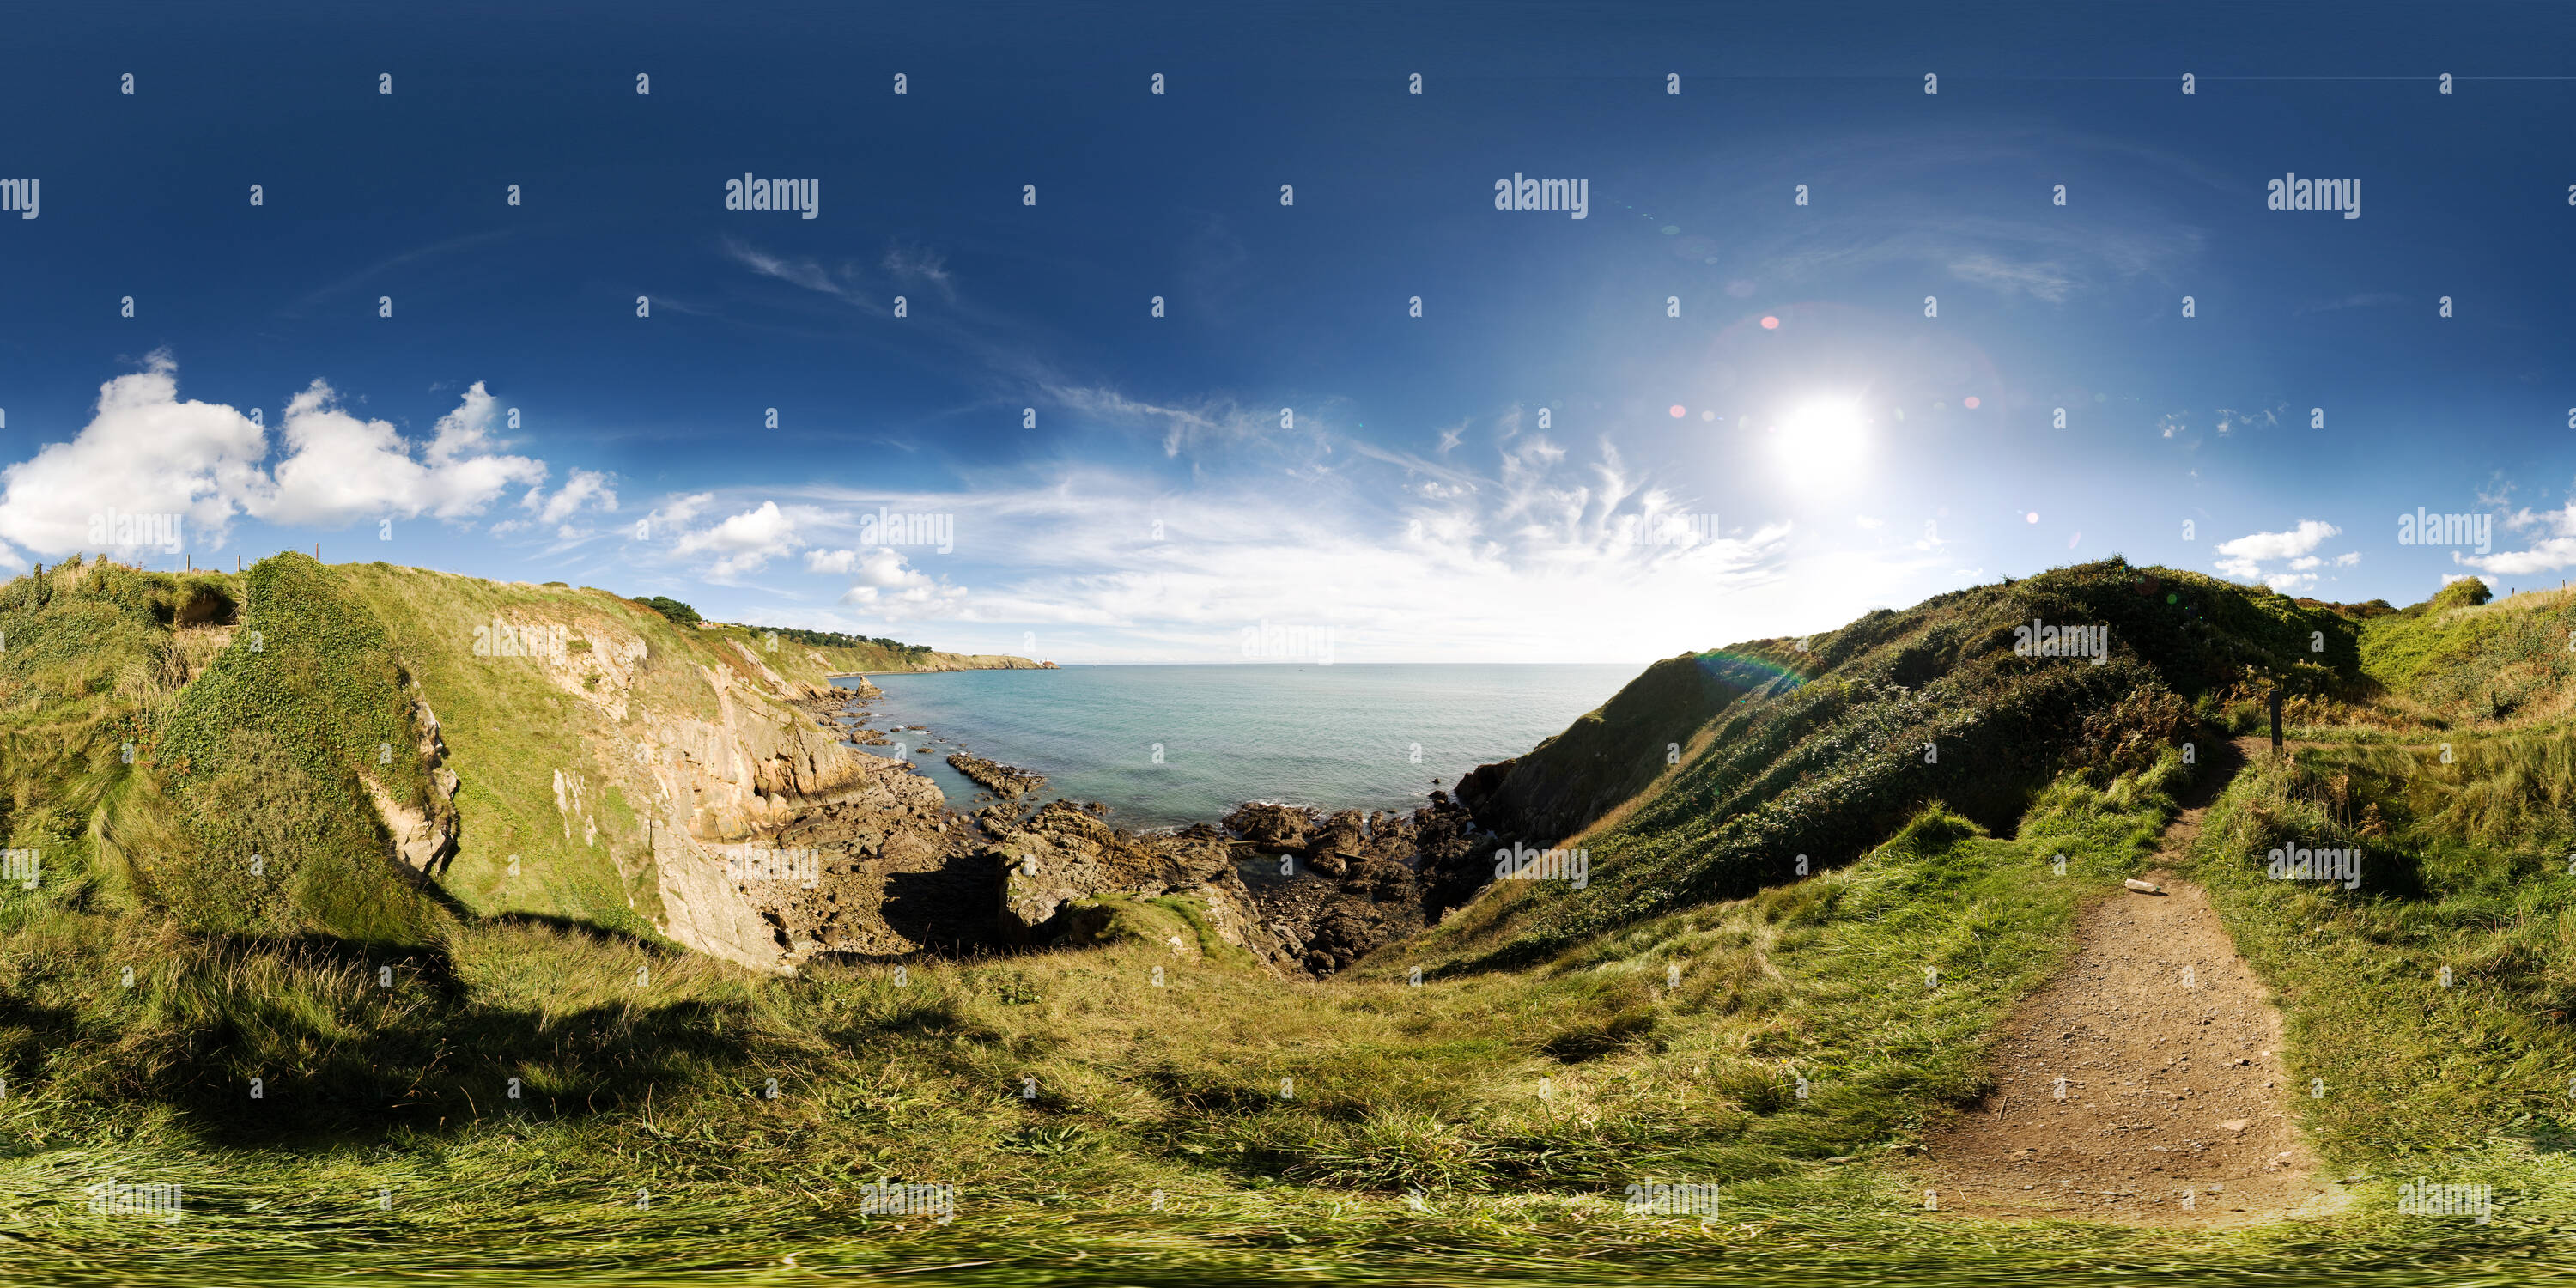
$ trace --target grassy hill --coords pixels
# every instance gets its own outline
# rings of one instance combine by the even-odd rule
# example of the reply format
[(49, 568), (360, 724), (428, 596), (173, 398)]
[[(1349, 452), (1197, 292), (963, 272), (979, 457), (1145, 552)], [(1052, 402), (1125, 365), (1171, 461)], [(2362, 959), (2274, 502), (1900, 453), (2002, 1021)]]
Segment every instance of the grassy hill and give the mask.
[[(2361, 681), (2357, 624), (2344, 616), (2195, 574), (2132, 567), (2117, 559), (1936, 597), (1906, 612), (1876, 611), (1840, 630), (1801, 641), (1758, 640), (1659, 665), (1603, 708), (1615, 713), (1641, 688), (1670, 688), (1667, 672), (1694, 667), (1728, 699), (1698, 724), (1565, 767), (1575, 779), (1653, 784), (1615, 809), (1561, 816), (1540, 841), (1572, 840), (1589, 851), (1595, 875), (1584, 892), (1549, 888), (1513, 906), (1491, 965), (1536, 960), (1641, 918), (1791, 880), (1803, 855), (1810, 871), (1850, 863), (1936, 800), (1998, 834), (2010, 834), (2037, 794), (2072, 768), (2096, 786), (2150, 765), (2165, 748), (2218, 738), (2230, 708), (2275, 685), (2323, 701)], [(2032, 625), (2107, 627), (2102, 659), (2016, 655), (2016, 631)], [(1546, 765), (1566, 739), (1590, 739), (1589, 718), (1524, 759)], [(1655, 710), (1697, 710), (1665, 700)]]
[[(671, 813), (623, 753), (723, 726), (730, 702), (774, 724), (796, 720), (779, 700), (825, 690), (836, 672), (963, 665), (959, 656), (922, 650), (814, 647), (747, 626), (684, 627), (640, 603), (594, 588), (495, 582), (379, 563), (330, 566), (289, 551), (238, 573), (155, 574), (104, 561), (70, 562), (0, 587), (0, 837), (42, 856), (44, 897), (67, 906), (165, 909), (193, 933), (273, 937), (306, 933), (419, 948), (437, 941), (449, 914), (544, 916), (652, 938), (656, 907), (648, 816)], [(387, 861), (385, 806), (409, 812), (458, 838), (428, 872)]]
[[(393, 722), (407, 672), (433, 695), (465, 808), (510, 827), (547, 876), (513, 887), (468, 842), (434, 947), (230, 934), (172, 921), (84, 847), (118, 833), (135, 782), (120, 744), (174, 725), (212, 649), (177, 623), (226, 615), (195, 583), (55, 572), (0, 593), (0, 722), (10, 832), (85, 856), (73, 881), (0, 897), (0, 1220), (19, 1264), (61, 1272), (112, 1263), (129, 1282), (264, 1274), (287, 1247), (313, 1272), (547, 1270), (594, 1262), (959, 1281), (1185, 1283), (1288, 1274), (1379, 1282), (1955, 1282), (1961, 1275), (2095, 1277), (2114, 1266), (2178, 1282), (2249, 1282), (2300, 1273), (2368, 1283), (2513, 1281), (2565, 1260), (2576, 1195), (2576, 1046), (2565, 1017), (2576, 973), (2575, 773), (2543, 679), (2500, 713), (2455, 705), (2493, 676), (2536, 676), (2570, 606), (2544, 597), (2371, 616), (2114, 560), (1943, 596), (1805, 641), (1757, 641), (1653, 667), (1634, 690), (1487, 782), (1497, 809), (1534, 839), (1589, 847), (1590, 883), (1503, 882), (1426, 934), (1326, 983), (1275, 979), (1226, 951), (1186, 899), (1132, 902), (1112, 943), (971, 961), (830, 965), (771, 979), (610, 926), (629, 875), (571, 877), (595, 850), (556, 805), (546, 730), (580, 715), (624, 728), (569, 662), (557, 675), (473, 655), (474, 622), (557, 621), (672, 658), (600, 683), (676, 717), (720, 705), (706, 673), (811, 682), (746, 637), (684, 628), (604, 591), (499, 586), (413, 570), (336, 567), (312, 605), (365, 605), (383, 629), (317, 633), (352, 658), (382, 647), (402, 671), (311, 686), (275, 723), (342, 701)], [(2325, 1222), (2212, 1233), (1927, 1217), (1912, 1162), (1925, 1125), (1982, 1093), (1994, 1026), (2068, 956), (2077, 909), (2136, 873), (2180, 794), (2221, 785), (2190, 867), (2288, 1014), (2303, 1124), (2354, 1203)], [(188, 1258), (156, 1269), (137, 1253), (172, 1236), (83, 1214), (80, 1185), (108, 1179), (189, 1185)], [(2374, 878), (2356, 892), (2265, 880), (2263, 852), (2287, 840), (2367, 846)], [(2398, 1214), (2398, 1177), (2492, 1182), (2501, 1207), (2485, 1226)], [(2291, 691), (2295, 756), (2238, 771), (2224, 751), (2275, 683)], [(1716, 1222), (1625, 1211), (1625, 1186), (1654, 1180), (1723, 1186)], [(2016, 656), (2015, 624), (2107, 624), (2105, 658)], [(297, 752), (305, 776), (361, 775), (396, 725)], [(953, 1218), (860, 1210), (877, 1181), (953, 1187)], [(203, 588), (246, 608), (233, 638), (259, 616), (256, 589), (215, 578)], [(28, 610), (61, 634), (19, 656)]]

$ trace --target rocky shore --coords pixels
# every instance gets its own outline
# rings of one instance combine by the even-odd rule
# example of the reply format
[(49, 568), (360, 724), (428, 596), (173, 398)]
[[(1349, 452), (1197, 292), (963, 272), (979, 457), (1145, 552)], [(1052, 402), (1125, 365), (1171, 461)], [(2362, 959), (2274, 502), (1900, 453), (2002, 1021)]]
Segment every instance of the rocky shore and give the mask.
[(955, 752), (946, 757), (948, 765), (1002, 799), (1010, 799), (1033, 792), (1044, 785), (1044, 776), (1022, 771), (962, 752)]
[[(1215, 935), (1281, 975), (1330, 976), (1387, 943), (1420, 930), (1482, 887), (1491, 869), (1475, 857), (1490, 843), (1465, 807), (1438, 790), (1411, 813), (1315, 810), (1260, 802), (1245, 804), (1219, 822), (1142, 833), (1113, 825), (1105, 806), (1056, 800), (1030, 804), (1044, 777), (958, 751), (947, 762), (998, 798), (970, 814), (947, 806), (936, 785), (888, 757), (864, 756), (868, 789), (807, 810), (770, 838), (776, 848), (811, 858), (809, 881), (740, 881), (792, 961), (824, 954), (966, 953), (1100, 938), (1114, 921), (1110, 901), (1183, 896), (1199, 902)], [(846, 692), (799, 702), (820, 724), (843, 729), (854, 742), (883, 742), (881, 731), (842, 724), (842, 715), (863, 714), (868, 695)]]

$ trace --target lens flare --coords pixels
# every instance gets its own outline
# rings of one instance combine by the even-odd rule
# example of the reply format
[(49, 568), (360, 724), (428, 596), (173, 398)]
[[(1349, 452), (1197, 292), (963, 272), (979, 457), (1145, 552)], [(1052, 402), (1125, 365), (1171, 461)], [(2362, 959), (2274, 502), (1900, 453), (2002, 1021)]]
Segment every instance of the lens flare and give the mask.
[(1801, 488), (1817, 490), (1854, 481), (1871, 445), (1867, 418), (1856, 403), (1843, 399), (1821, 399), (1801, 405), (1784, 420), (1774, 440), (1774, 453), (1787, 479)]

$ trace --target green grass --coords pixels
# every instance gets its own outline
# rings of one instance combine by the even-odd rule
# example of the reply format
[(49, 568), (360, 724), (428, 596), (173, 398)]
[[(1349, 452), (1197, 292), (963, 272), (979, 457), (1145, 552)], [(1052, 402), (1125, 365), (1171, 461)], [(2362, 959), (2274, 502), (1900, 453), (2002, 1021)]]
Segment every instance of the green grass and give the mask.
[[(2284, 997), (2297, 1080), (2323, 1079), (2329, 1094), (2303, 1106), (2305, 1124), (2326, 1156), (2358, 1167), (2397, 1167), (2509, 1145), (2558, 1156), (2576, 1145), (2576, 937), (2576, 885), (2563, 810), (2536, 836), (2531, 817), (2516, 811), (2477, 812), (2466, 803), (2501, 795), (2536, 762), (2552, 767), (2557, 793), (2571, 787), (2564, 743), (2498, 739), (2457, 748), (2453, 765), (2402, 745), (2319, 748), (2247, 771), (2212, 812), (2194, 873), (2207, 884), (2241, 952)], [(2360, 889), (2266, 878), (2263, 859), (2273, 847), (2362, 847), (2365, 877)]]
[[(0, 587), (0, 831), (48, 846), (45, 887), (0, 895), (0, 1279), (127, 1283), (525, 1275), (655, 1283), (691, 1268), (783, 1284), (902, 1270), (914, 1282), (1941, 1282), (2151, 1277), (2182, 1282), (2532, 1283), (2571, 1259), (2569, 972), (2576, 950), (2566, 739), (2527, 724), (2433, 741), (2356, 729), (2297, 764), (2248, 771), (2214, 808), (2193, 864), (2254, 966), (2285, 1000), (2295, 1068), (2330, 1088), (2298, 1109), (2322, 1156), (2361, 1182), (2353, 1209), (2322, 1221), (2217, 1234), (1935, 1218), (1922, 1213), (1914, 1150), (1925, 1124), (1983, 1094), (1996, 1023), (2066, 960), (2077, 911), (2139, 869), (2191, 773), (2170, 747), (2277, 677), (2320, 704), (2356, 702), (2372, 624), (2182, 575), (2101, 563), (1864, 618), (1800, 655), (1773, 641), (1710, 657), (1746, 683), (1645, 795), (1595, 830), (1591, 890), (1514, 882), (1327, 983), (1276, 979), (1224, 945), (1191, 899), (1102, 899), (1100, 943), (985, 960), (818, 966), (779, 980), (678, 951), (649, 933), (643, 799), (612, 761), (649, 720), (713, 720), (717, 688), (812, 683), (853, 660), (737, 627), (691, 630), (608, 592), (280, 558), (237, 580), (73, 567)], [(166, 789), (246, 765), (246, 818), (349, 810), (346, 791), (377, 750), (405, 728), (412, 681), (438, 710), (468, 827), (431, 935), (357, 935), (327, 918), (235, 935), (156, 896), (193, 822)], [(2261, 879), (2263, 848), (2357, 837), (2392, 880), (2348, 895)], [(2492, 1182), (2506, 1205), (2490, 1227), (2396, 1216), (2393, 1182), (2409, 1175)], [(2114, 664), (2033, 666), (2008, 654), (2012, 622), (2110, 621)], [(106, 1180), (185, 1184), (189, 1218), (175, 1227), (86, 1213), (80, 1186)], [(1645, 1179), (1724, 1186), (1716, 1222), (1624, 1215), (1622, 1187)], [(859, 1214), (859, 1186), (881, 1179), (957, 1185), (955, 1222)], [(475, 625), (560, 626), (564, 664), (475, 653)], [(278, 623), (291, 651), (236, 658), (241, 630)], [(586, 833), (556, 807), (557, 770), (586, 782)], [(220, 598), (243, 615), (232, 637), (183, 625)], [(631, 657), (627, 710), (589, 672)], [(1926, 774), (1912, 752), (1927, 735), (1951, 750)]]
[[(0, 1227), (10, 1271), (79, 1283), (84, 1264), (125, 1283), (300, 1274), (490, 1274), (509, 1267), (614, 1283), (702, 1268), (787, 1282), (903, 1269), (920, 1282), (1196, 1283), (1251, 1276), (1399, 1283), (1960, 1281), (1982, 1275), (2089, 1277), (2109, 1267), (2186, 1282), (2287, 1282), (2291, 1272), (2355, 1282), (2527, 1282), (2565, 1248), (2569, 1172), (2532, 1139), (2426, 1155), (2456, 1110), (2424, 1107), (2377, 1136), (2359, 1105), (2325, 1132), (2338, 1159), (2392, 1178), (2408, 1163), (2499, 1180), (2512, 1204), (2492, 1227), (2395, 1217), (2383, 1183), (2342, 1219), (2212, 1235), (1926, 1218), (1907, 1159), (1921, 1121), (1981, 1091), (1985, 1033), (2063, 959), (2074, 911), (2136, 869), (2181, 780), (2171, 757), (2101, 790), (2069, 777), (2043, 791), (2013, 842), (1932, 810), (1859, 863), (1754, 896), (1645, 921), (1526, 972), (1440, 976), (1439, 939), (1421, 946), (1431, 980), (1411, 988), (1399, 952), (1334, 985), (1286, 983), (1146, 937), (1186, 922), (1170, 908), (1110, 946), (975, 963), (830, 968), (780, 981), (586, 932), (489, 922), (459, 934), (449, 980), (402, 974), (388, 991), (365, 965), (236, 953), (153, 973), (134, 997), (103, 987), (106, 969), (149, 944), (102, 949), (94, 927), (30, 923), (8, 934), (9, 1013), (73, 1016), (56, 1041), (12, 1037), (13, 1098), (0, 1104)], [(105, 1179), (183, 1182), (190, 1215), (177, 1228), (86, 1214), (79, 1186)], [(1724, 1184), (1719, 1221), (1626, 1216), (1622, 1187), (1642, 1178)], [(956, 1221), (857, 1214), (859, 1187), (881, 1178), (957, 1185)], [(287, 1070), (288, 1096), (254, 1105), (232, 1085), (251, 1067)], [(296, 1093), (296, 1078), (352, 1082), (400, 1103)], [(168, 1054), (217, 1016), (246, 1017), (223, 1042)], [(2315, 1050), (2356, 1034), (2301, 1029), (2301, 1059), (2367, 1061)], [(2212, 856), (2204, 869), (2240, 916), (2243, 896)]]
[[(2493, 602), (2470, 602), (2473, 597), (2454, 593), (2363, 624), (2361, 645), (2363, 665), (2369, 676), (2421, 707), (2434, 724), (2491, 724), (2504, 720), (2565, 719), (2576, 711), (2576, 592), (2544, 590)], [(2445, 593), (2473, 583), (2455, 582)]]
[[(2072, 765), (2098, 785), (2149, 764), (2182, 741), (2215, 742), (2200, 710), (2259, 682), (2322, 695), (2360, 681), (2356, 624), (2338, 614), (2186, 572), (2135, 568), (2116, 558), (1937, 597), (1904, 612), (1875, 612), (1798, 650), (1784, 640), (1742, 643), (1699, 660), (1742, 694), (1686, 741), (1690, 752), (1643, 795), (1575, 839), (1590, 851), (1595, 887), (1579, 896), (1554, 890), (1510, 907), (1511, 930), (1478, 965), (1514, 968), (1650, 916), (1748, 892), (1786, 877), (1799, 854), (1818, 867), (1847, 863), (1889, 835), (1926, 802), (1939, 800), (1998, 834), (2010, 831), (2039, 793)], [(2014, 629), (2033, 621), (2108, 627), (2106, 663), (2016, 655)], [(1669, 747), (1646, 749), (1660, 763)]]
[[(1720, 1257), (1738, 1278), (1754, 1268), (1898, 1263), (1846, 1240), (1894, 1240), (1933, 1259), (2072, 1266), (2105, 1253), (2251, 1261), (2253, 1244), (2091, 1231), (2026, 1241), (1920, 1218), (1905, 1159), (1923, 1120), (1982, 1092), (1985, 1034), (2064, 959), (2075, 909), (2134, 871), (2182, 772), (2172, 757), (2101, 790), (2069, 778), (2043, 792), (2018, 841), (1998, 841), (1936, 808), (1858, 863), (1750, 897), (1647, 920), (1525, 972), (1444, 974), (1440, 937), (1331, 985), (1284, 982), (1166, 939), (1192, 920), (1160, 900), (1121, 910), (1139, 921), (1106, 946), (973, 963), (829, 968), (777, 981), (614, 937), (531, 924), (477, 923), (454, 936), (445, 974), (408, 962), (384, 989), (371, 961), (107, 936), (60, 913), (11, 928), (7, 1014), (61, 1016), (54, 1033), (14, 1032), (4, 1047), (17, 1091), (0, 1123), (21, 1146), (0, 1168), (22, 1254), (46, 1263), (111, 1246), (119, 1227), (61, 1207), (90, 1178), (180, 1179), (210, 1196), (181, 1237), (247, 1265), (283, 1221), (339, 1268), (383, 1263), (369, 1239), (393, 1239), (408, 1263), (431, 1264), (502, 1228), (531, 1262), (591, 1255), (611, 1236), (659, 1262), (759, 1260), (855, 1268), (994, 1258), (1036, 1280), (1040, 1260), (1079, 1252), (1153, 1282), (1290, 1261), (1363, 1277), (1467, 1276), (1481, 1266), (1539, 1279), (1578, 1280), (1592, 1262), (1670, 1277)], [(857, 1186), (880, 1177), (958, 1185), (962, 1217), (948, 1226), (853, 1218)], [(1646, 1178), (1726, 1185), (1728, 1220), (1710, 1227), (1621, 1215), (1622, 1187)], [(123, 960), (155, 962), (132, 992), (111, 986)], [(364, 1206), (379, 1187), (405, 1196), (395, 1216)], [(276, 1090), (256, 1104), (241, 1089), (262, 1070)]]

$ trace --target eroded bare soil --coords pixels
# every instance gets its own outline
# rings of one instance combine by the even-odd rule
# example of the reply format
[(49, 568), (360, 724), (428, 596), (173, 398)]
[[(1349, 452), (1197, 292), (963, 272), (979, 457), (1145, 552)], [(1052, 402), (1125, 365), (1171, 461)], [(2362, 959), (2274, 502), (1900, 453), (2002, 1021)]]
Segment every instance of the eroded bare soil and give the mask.
[[(2092, 905), (2079, 920), (2080, 949), (2064, 973), (2015, 1008), (1996, 1045), (1995, 1090), (1983, 1104), (1928, 1133), (1928, 1180), (1943, 1212), (2195, 1227), (2247, 1224), (2326, 1210), (2340, 1200), (2295, 1131), (2293, 1089), (2283, 1065), (2281, 1019), (2266, 990), (2239, 956), (2202, 889), (2159, 870), (2144, 878), (2165, 887), (2164, 896), (2127, 893)], [(2201, 808), (2179, 816), (2165, 836), (2166, 854), (2178, 854), (2198, 832)]]

